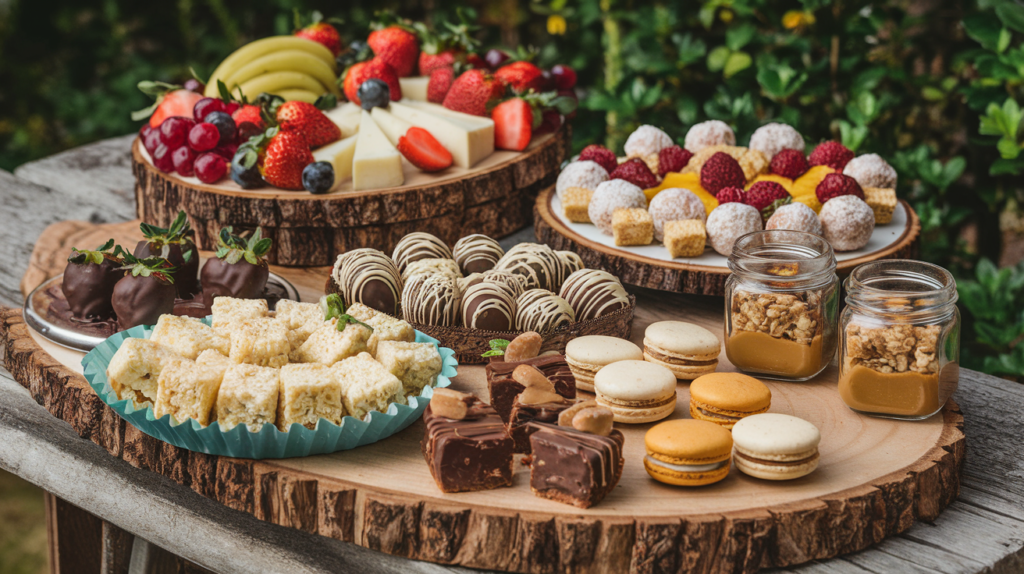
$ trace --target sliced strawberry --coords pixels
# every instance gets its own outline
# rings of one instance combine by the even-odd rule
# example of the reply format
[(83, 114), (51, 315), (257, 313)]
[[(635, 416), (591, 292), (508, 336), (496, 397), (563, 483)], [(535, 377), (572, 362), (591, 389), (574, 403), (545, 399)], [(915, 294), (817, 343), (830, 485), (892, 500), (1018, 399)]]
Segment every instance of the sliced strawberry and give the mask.
[(168, 92), (164, 95), (149, 120), (149, 125), (154, 128), (158, 127), (166, 118), (177, 116), (192, 117), (192, 111), (198, 101), (203, 98), (203, 95), (189, 90), (181, 89)]
[(260, 106), (249, 104), (245, 104), (240, 107), (231, 114), (233, 119), (237, 125), (241, 125), (244, 122), (250, 122), (261, 128), (264, 127), (264, 122), (261, 114), (261, 110)]
[(527, 147), (531, 141), (533, 125), (533, 110), (527, 102), (519, 98), (513, 98), (498, 105), (493, 109), (491, 117), (495, 124), (495, 148), (517, 151), (521, 151)]
[(411, 126), (404, 136), (399, 138), (397, 149), (411, 163), (423, 171), (430, 172), (440, 171), (451, 166), (453, 162), (452, 154), (438, 142), (427, 130)]

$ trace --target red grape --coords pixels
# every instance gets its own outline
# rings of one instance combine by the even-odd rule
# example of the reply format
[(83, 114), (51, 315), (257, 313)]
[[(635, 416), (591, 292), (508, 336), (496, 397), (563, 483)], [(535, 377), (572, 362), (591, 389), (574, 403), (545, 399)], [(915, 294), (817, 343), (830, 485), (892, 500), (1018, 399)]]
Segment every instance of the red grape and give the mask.
[(225, 105), (223, 101), (219, 99), (206, 97), (199, 100), (195, 105), (193, 110), (193, 114), (195, 121), (200, 122), (205, 121), (206, 116), (211, 112), (220, 111), (224, 111)]
[(565, 90), (573, 88), (576, 84), (577, 80), (577, 76), (574, 70), (570, 67), (565, 65), (560, 64), (554, 66), (551, 70), (556, 86), (560, 90)]
[(195, 174), (198, 179), (205, 183), (213, 183), (219, 180), (225, 175), (227, 167), (227, 160), (219, 155), (215, 153), (208, 152), (201, 155), (196, 159), (194, 164)]
[(228, 160), (231, 160), (236, 152), (239, 145), (233, 144), (228, 144), (215, 147), (211, 152), (216, 154)]
[(160, 133), (159, 129), (151, 128), (143, 140), (143, 143), (146, 150), (152, 155), (161, 143), (160, 138)]
[(188, 138), (188, 145), (194, 150), (198, 152), (202, 152), (210, 150), (217, 146), (220, 136), (219, 130), (212, 124), (203, 122), (197, 124), (189, 131)]
[(224, 105), (224, 111), (230, 115), (237, 111), (242, 105), (236, 102), (235, 102), (231, 102)]
[(161, 144), (162, 143), (172, 150), (174, 150), (185, 145), (188, 134), (194, 123), (191, 119), (179, 116), (172, 116), (163, 121), (159, 127)]
[(172, 152), (172, 157), (174, 168), (181, 176), (190, 176), (194, 174), (194, 169), (193, 164), (197, 155), (187, 146), (182, 146)]
[(489, 49), (484, 58), (491, 70), (495, 70), (503, 64), (510, 58), (508, 54), (501, 50), (495, 49)]
[(205, 88), (204, 84), (194, 78), (191, 78), (183, 84), (183, 88), (187, 90), (202, 94), (204, 92)]
[(237, 138), (240, 143), (244, 143), (254, 136), (263, 133), (263, 130), (253, 122), (244, 121), (238, 125), (237, 134)]
[(174, 171), (174, 166), (172, 156), (172, 150), (165, 145), (161, 143), (156, 148), (152, 156), (155, 167), (161, 171), (167, 173)]

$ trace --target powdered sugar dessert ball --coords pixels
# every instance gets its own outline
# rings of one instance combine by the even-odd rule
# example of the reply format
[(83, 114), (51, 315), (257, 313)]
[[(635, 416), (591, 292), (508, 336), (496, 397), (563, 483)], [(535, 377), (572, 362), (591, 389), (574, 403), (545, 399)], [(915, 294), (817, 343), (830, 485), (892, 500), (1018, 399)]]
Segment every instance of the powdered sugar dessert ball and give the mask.
[(843, 170), (844, 174), (854, 178), (862, 188), (869, 187), (895, 189), (897, 181), (897, 171), (877, 154), (865, 154), (856, 157), (849, 161)]
[(569, 163), (561, 172), (558, 177), (556, 183), (556, 192), (560, 199), (564, 190), (570, 187), (579, 187), (591, 190), (596, 189), (599, 184), (608, 180), (609, 176), (608, 172), (596, 162), (586, 160)]
[(817, 213), (805, 204), (796, 202), (780, 206), (767, 221), (764, 229), (771, 230), (775, 229), (800, 231), (823, 236), (821, 221)]
[(704, 222), (707, 218), (706, 209), (702, 201), (690, 190), (678, 188), (671, 188), (660, 191), (651, 201), (648, 210), (654, 221), (654, 236), (659, 242), (664, 240), (664, 226), (665, 222), (698, 219)]
[(640, 125), (628, 138), (624, 146), (624, 150), (627, 156), (644, 158), (653, 154), (658, 154), (661, 150), (674, 144), (670, 136), (660, 129), (651, 125)]
[(823, 231), (823, 236), (832, 246), (835, 251), (853, 251), (864, 247), (871, 237), (875, 223), (874, 212), (864, 201), (854, 195), (846, 195), (830, 199), (823, 207), (819, 215)]
[(588, 215), (592, 222), (605, 234), (612, 235), (612, 217), (615, 209), (636, 208), (647, 208), (646, 197), (641, 188), (624, 180), (616, 179), (599, 184), (594, 193), (588, 208)]
[(759, 151), (765, 155), (769, 161), (779, 152), (785, 149), (793, 149), (803, 153), (805, 149), (805, 143), (801, 134), (790, 125), (779, 123), (770, 123), (758, 128), (750, 138), (749, 148)]
[(762, 229), (762, 218), (758, 210), (752, 206), (740, 203), (726, 203), (715, 208), (708, 217), (706, 224), (706, 231), (712, 247), (720, 254), (727, 257), (731, 255), (734, 243), (741, 236)]
[(734, 133), (731, 127), (727, 124), (718, 120), (709, 120), (692, 126), (685, 136), (684, 148), (689, 151), (695, 154), (699, 152), (706, 147), (717, 145), (725, 145), (734, 146), (736, 142)]

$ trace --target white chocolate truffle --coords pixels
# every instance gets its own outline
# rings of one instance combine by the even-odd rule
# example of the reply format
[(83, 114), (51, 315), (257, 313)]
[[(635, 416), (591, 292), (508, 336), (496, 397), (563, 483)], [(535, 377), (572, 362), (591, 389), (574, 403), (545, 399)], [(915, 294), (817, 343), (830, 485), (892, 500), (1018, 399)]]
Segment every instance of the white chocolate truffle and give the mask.
[(590, 160), (570, 162), (560, 173), (556, 181), (556, 192), (560, 199), (563, 192), (570, 187), (579, 187), (594, 191), (599, 184), (609, 179), (609, 174), (602, 166)]
[(588, 215), (592, 222), (605, 234), (612, 235), (612, 215), (616, 209), (633, 208), (647, 208), (646, 196), (641, 188), (624, 180), (616, 179), (600, 183), (594, 193), (588, 208)]
[(835, 251), (852, 251), (860, 249), (868, 243), (875, 226), (875, 219), (873, 210), (862, 200), (856, 196), (848, 195), (833, 198), (826, 202), (819, 215), (823, 231), (823, 236), (832, 246)]
[(752, 134), (748, 147), (764, 154), (769, 161), (778, 153), (784, 149), (793, 149), (803, 153), (805, 149), (805, 141), (801, 134), (790, 125), (779, 123), (770, 123), (760, 127)]
[(735, 146), (736, 141), (734, 132), (728, 124), (718, 120), (709, 120), (692, 126), (685, 136), (684, 148), (695, 154), (699, 152), (706, 147), (716, 145), (724, 145)]
[(624, 150), (627, 156), (644, 158), (653, 154), (657, 154), (664, 148), (674, 145), (674, 143), (669, 135), (657, 127), (650, 125), (640, 125), (628, 138), (624, 146)]
[(809, 207), (803, 203), (795, 202), (779, 207), (768, 220), (765, 226), (765, 230), (790, 230), (811, 233), (822, 236), (822, 226), (818, 215)]
[(707, 218), (706, 209), (703, 202), (690, 190), (678, 188), (670, 188), (661, 191), (650, 201), (649, 212), (654, 222), (654, 237), (659, 241), (664, 241), (664, 226), (665, 222), (695, 219), (700, 219), (703, 223)]
[(738, 203), (726, 203), (719, 206), (712, 211), (707, 220), (706, 231), (712, 247), (720, 254), (727, 257), (731, 255), (735, 241), (743, 235), (762, 229), (762, 220), (761, 215), (757, 209), (749, 205)]
[(895, 189), (897, 182), (897, 171), (877, 154), (865, 154), (856, 157), (849, 161), (843, 170), (844, 174), (854, 178), (862, 188), (869, 187)]

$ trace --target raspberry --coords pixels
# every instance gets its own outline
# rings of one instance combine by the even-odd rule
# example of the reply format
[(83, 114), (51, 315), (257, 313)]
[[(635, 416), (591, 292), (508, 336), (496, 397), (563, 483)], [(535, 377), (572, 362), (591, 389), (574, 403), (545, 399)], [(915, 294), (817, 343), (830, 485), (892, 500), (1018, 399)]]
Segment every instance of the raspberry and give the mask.
[(791, 179), (796, 179), (808, 171), (809, 167), (808, 163), (804, 155), (800, 151), (792, 149), (784, 149), (777, 153), (771, 161), (769, 168), (770, 172), (777, 175)]
[(845, 166), (854, 156), (853, 152), (838, 142), (832, 141), (826, 141), (819, 145), (813, 150), (808, 159), (810, 165), (815, 166), (821, 165), (830, 167), (838, 171), (842, 171)]
[(609, 179), (621, 179), (634, 184), (642, 189), (652, 188), (657, 186), (659, 182), (657, 178), (643, 161), (637, 158), (635, 158), (618, 165), (609, 175)]
[(670, 172), (679, 172), (688, 164), (693, 155), (693, 153), (677, 145), (671, 145), (659, 151), (659, 164), (658, 169), (659, 175), (663, 176)]
[(700, 184), (707, 191), (714, 194), (726, 187), (737, 187), (742, 188), (746, 182), (743, 170), (737, 161), (728, 154), (723, 152), (717, 152), (706, 161), (700, 171)]
[(864, 195), (863, 190), (854, 178), (840, 173), (832, 173), (827, 175), (817, 186), (815, 192), (817, 199), (823, 204), (836, 197), (848, 195), (852, 195), (864, 200)]
[(586, 160), (593, 161), (605, 169), (610, 174), (618, 167), (618, 163), (615, 154), (610, 150), (598, 144), (592, 144), (585, 147), (581, 152), (578, 159), (581, 161)]
[(764, 219), (770, 218), (777, 208), (792, 201), (792, 197), (779, 183), (770, 181), (758, 181), (753, 184), (744, 196), (744, 203), (750, 205), (759, 211)]
[(719, 204), (734, 203), (744, 203), (744, 191), (738, 187), (725, 187), (719, 191), (715, 197)]

